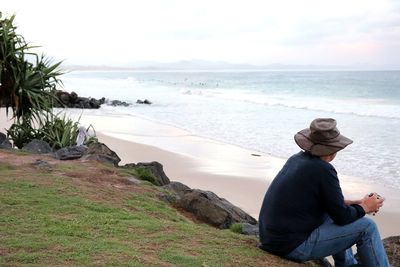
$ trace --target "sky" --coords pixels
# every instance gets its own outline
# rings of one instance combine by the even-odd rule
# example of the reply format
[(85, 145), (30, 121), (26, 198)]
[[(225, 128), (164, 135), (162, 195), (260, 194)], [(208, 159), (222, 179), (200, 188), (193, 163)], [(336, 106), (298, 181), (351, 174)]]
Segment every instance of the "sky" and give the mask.
[(394, 0), (245, 0), (111, 0), (67, 0), (52, 1), (48, 0), (1, 0), (0, 9), (4, 15), (16, 14), (16, 23), (19, 32), (29, 43), (42, 46), (40, 50), (56, 60), (65, 60), (68, 64), (93, 65), (132, 66), (148, 62), (169, 62), (190, 60), (224, 61), (234, 63), (245, 63), (259, 65), (279, 63), (284, 64), (309, 65), (345, 65), (364, 64), (382, 66), (400, 66), (400, 0)]

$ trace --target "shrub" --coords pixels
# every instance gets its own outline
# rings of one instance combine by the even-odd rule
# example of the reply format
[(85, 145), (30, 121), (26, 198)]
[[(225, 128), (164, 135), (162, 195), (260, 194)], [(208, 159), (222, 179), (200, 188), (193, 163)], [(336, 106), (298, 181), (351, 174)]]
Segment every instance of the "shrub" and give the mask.
[(135, 171), (136, 175), (139, 179), (148, 181), (153, 184), (158, 186), (160, 185), (156, 178), (150, 169), (143, 167), (137, 167), (139, 168), (135, 168)]
[(230, 226), (230, 230), (235, 233), (240, 233), (241, 235), (242, 231), (242, 223), (235, 223)]
[(41, 139), (47, 142), (54, 149), (59, 149), (61, 148), (75, 145), (78, 133), (78, 122), (75, 122), (69, 118), (66, 118), (65, 114), (61, 117), (57, 116), (53, 116), (48, 120), (45, 123), (39, 130), (39, 134), (42, 138)]

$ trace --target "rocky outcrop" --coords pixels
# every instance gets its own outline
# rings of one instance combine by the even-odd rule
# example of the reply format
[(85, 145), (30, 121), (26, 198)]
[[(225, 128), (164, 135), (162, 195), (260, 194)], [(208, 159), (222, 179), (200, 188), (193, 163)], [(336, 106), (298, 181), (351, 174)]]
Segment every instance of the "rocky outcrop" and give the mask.
[(81, 108), (86, 109), (98, 109), (105, 102), (105, 98), (97, 99), (89, 97), (80, 97), (74, 92), (69, 93), (61, 90), (57, 90), (55, 95), (58, 101), (55, 101), (54, 106), (55, 107)]
[(105, 103), (108, 105), (113, 106), (122, 106), (127, 107), (131, 105), (131, 104), (128, 103), (124, 101), (116, 100), (109, 100), (107, 99)]
[(0, 133), (0, 149), (10, 149), (12, 148), (12, 144), (10, 142), (7, 138), (7, 137), (4, 133)]
[(172, 182), (162, 187), (174, 195), (164, 195), (162, 198), (172, 203), (179, 208), (191, 213), (199, 220), (219, 228), (222, 229), (226, 229), (235, 223), (247, 223), (250, 225), (256, 225), (257, 221), (248, 214), (225, 199), (219, 197), (214, 193), (210, 191), (205, 191), (198, 189), (193, 189), (179, 182)]
[(400, 266), (400, 236), (391, 236), (393, 237), (389, 237), (382, 240), (388, 257), (390, 262), (391, 266), (395, 267), (396, 266)]
[(106, 146), (104, 143), (96, 142), (89, 144), (86, 153), (87, 154), (82, 157), (82, 159), (86, 159), (95, 160), (102, 162), (109, 163), (113, 164), (114, 166), (118, 166), (118, 164), (121, 160), (117, 154)]
[(154, 162), (145, 163), (141, 162), (136, 164), (132, 163), (127, 164), (122, 167), (125, 168), (130, 169), (128, 168), (134, 169), (139, 175), (144, 172), (142, 171), (146, 171), (150, 172), (151, 177), (143, 177), (144, 179), (149, 181), (155, 185), (160, 186), (166, 185), (170, 183), (170, 180), (166, 175), (163, 169), (163, 165), (158, 162), (154, 161)]
[(27, 144), (23, 146), (22, 150), (23, 150), (36, 154), (43, 154), (52, 153), (52, 149), (48, 143), (42, 140), (36, 139), (34, 139)]
[(55, 152), (55, 157), (60, 160), (71, 160), (80, 158), (86, 153), (87, 149), (85, 146), (74, 146), (70, 147), (62, 148)]
[(139, 99), (135, 102), (138, 104), (144, 104), (151, 105), (152, 103), (152, 102), (146, 99), (142, 101), (142, 100)]
[(177, 206), (182, 208), (187, 211), (193, 213), (196, 217), (198, 219), (221, 229), (227, 229), (234, 223), (246, 223), (255, 224), (258, 222), (252, 217), (239, 208), (235, 206), (225, 199), (219, 197), (213, 192), (196, 189), (189, 189), (191, 190), (186, 190), (182, 197), (176, 202)]

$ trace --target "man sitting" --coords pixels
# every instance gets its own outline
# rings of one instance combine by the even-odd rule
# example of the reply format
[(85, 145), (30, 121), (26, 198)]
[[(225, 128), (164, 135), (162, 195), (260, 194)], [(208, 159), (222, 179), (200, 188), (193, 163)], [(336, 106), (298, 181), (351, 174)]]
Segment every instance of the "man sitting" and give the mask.
[(335, 168), (330, 163), (335, 157), (337, 152), (354, 142), (338, 132), (335, 119), (321, 118), (312, 121), (310, 127), (297, 133), (294, 138), (299, 147), (305, 150), (291, 156), (272, 182), (264, 198), (259, 217), (260, 238), (261, 248), (271, 253), (299, 262), (323, 258), (332, 254), (336, 266), (351, 266), (357, 264), (350, 247), (356, 244), (361, 266), (390, 266), (376, 224), (364, 215), (377, 212), (383, 204), (384, 199), (374, 192), (359, 200), (349, 201), (344, 199)]

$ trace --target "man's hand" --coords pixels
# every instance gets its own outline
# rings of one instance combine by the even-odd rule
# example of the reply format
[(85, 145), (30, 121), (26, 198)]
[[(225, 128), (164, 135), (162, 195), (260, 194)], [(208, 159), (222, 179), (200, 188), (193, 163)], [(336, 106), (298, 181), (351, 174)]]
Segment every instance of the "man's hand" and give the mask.
[(362, 202), (358, 204), (361, 206), (362, 206), (366, 214), (374, 213), (372, 214), (374, 214), (379, 211), (380, 207), (382, 207), (385, 199), (386, 198), (382, 197), (376, 193), (372, 193), (370, 194), (365, 196), (361, 201)]

